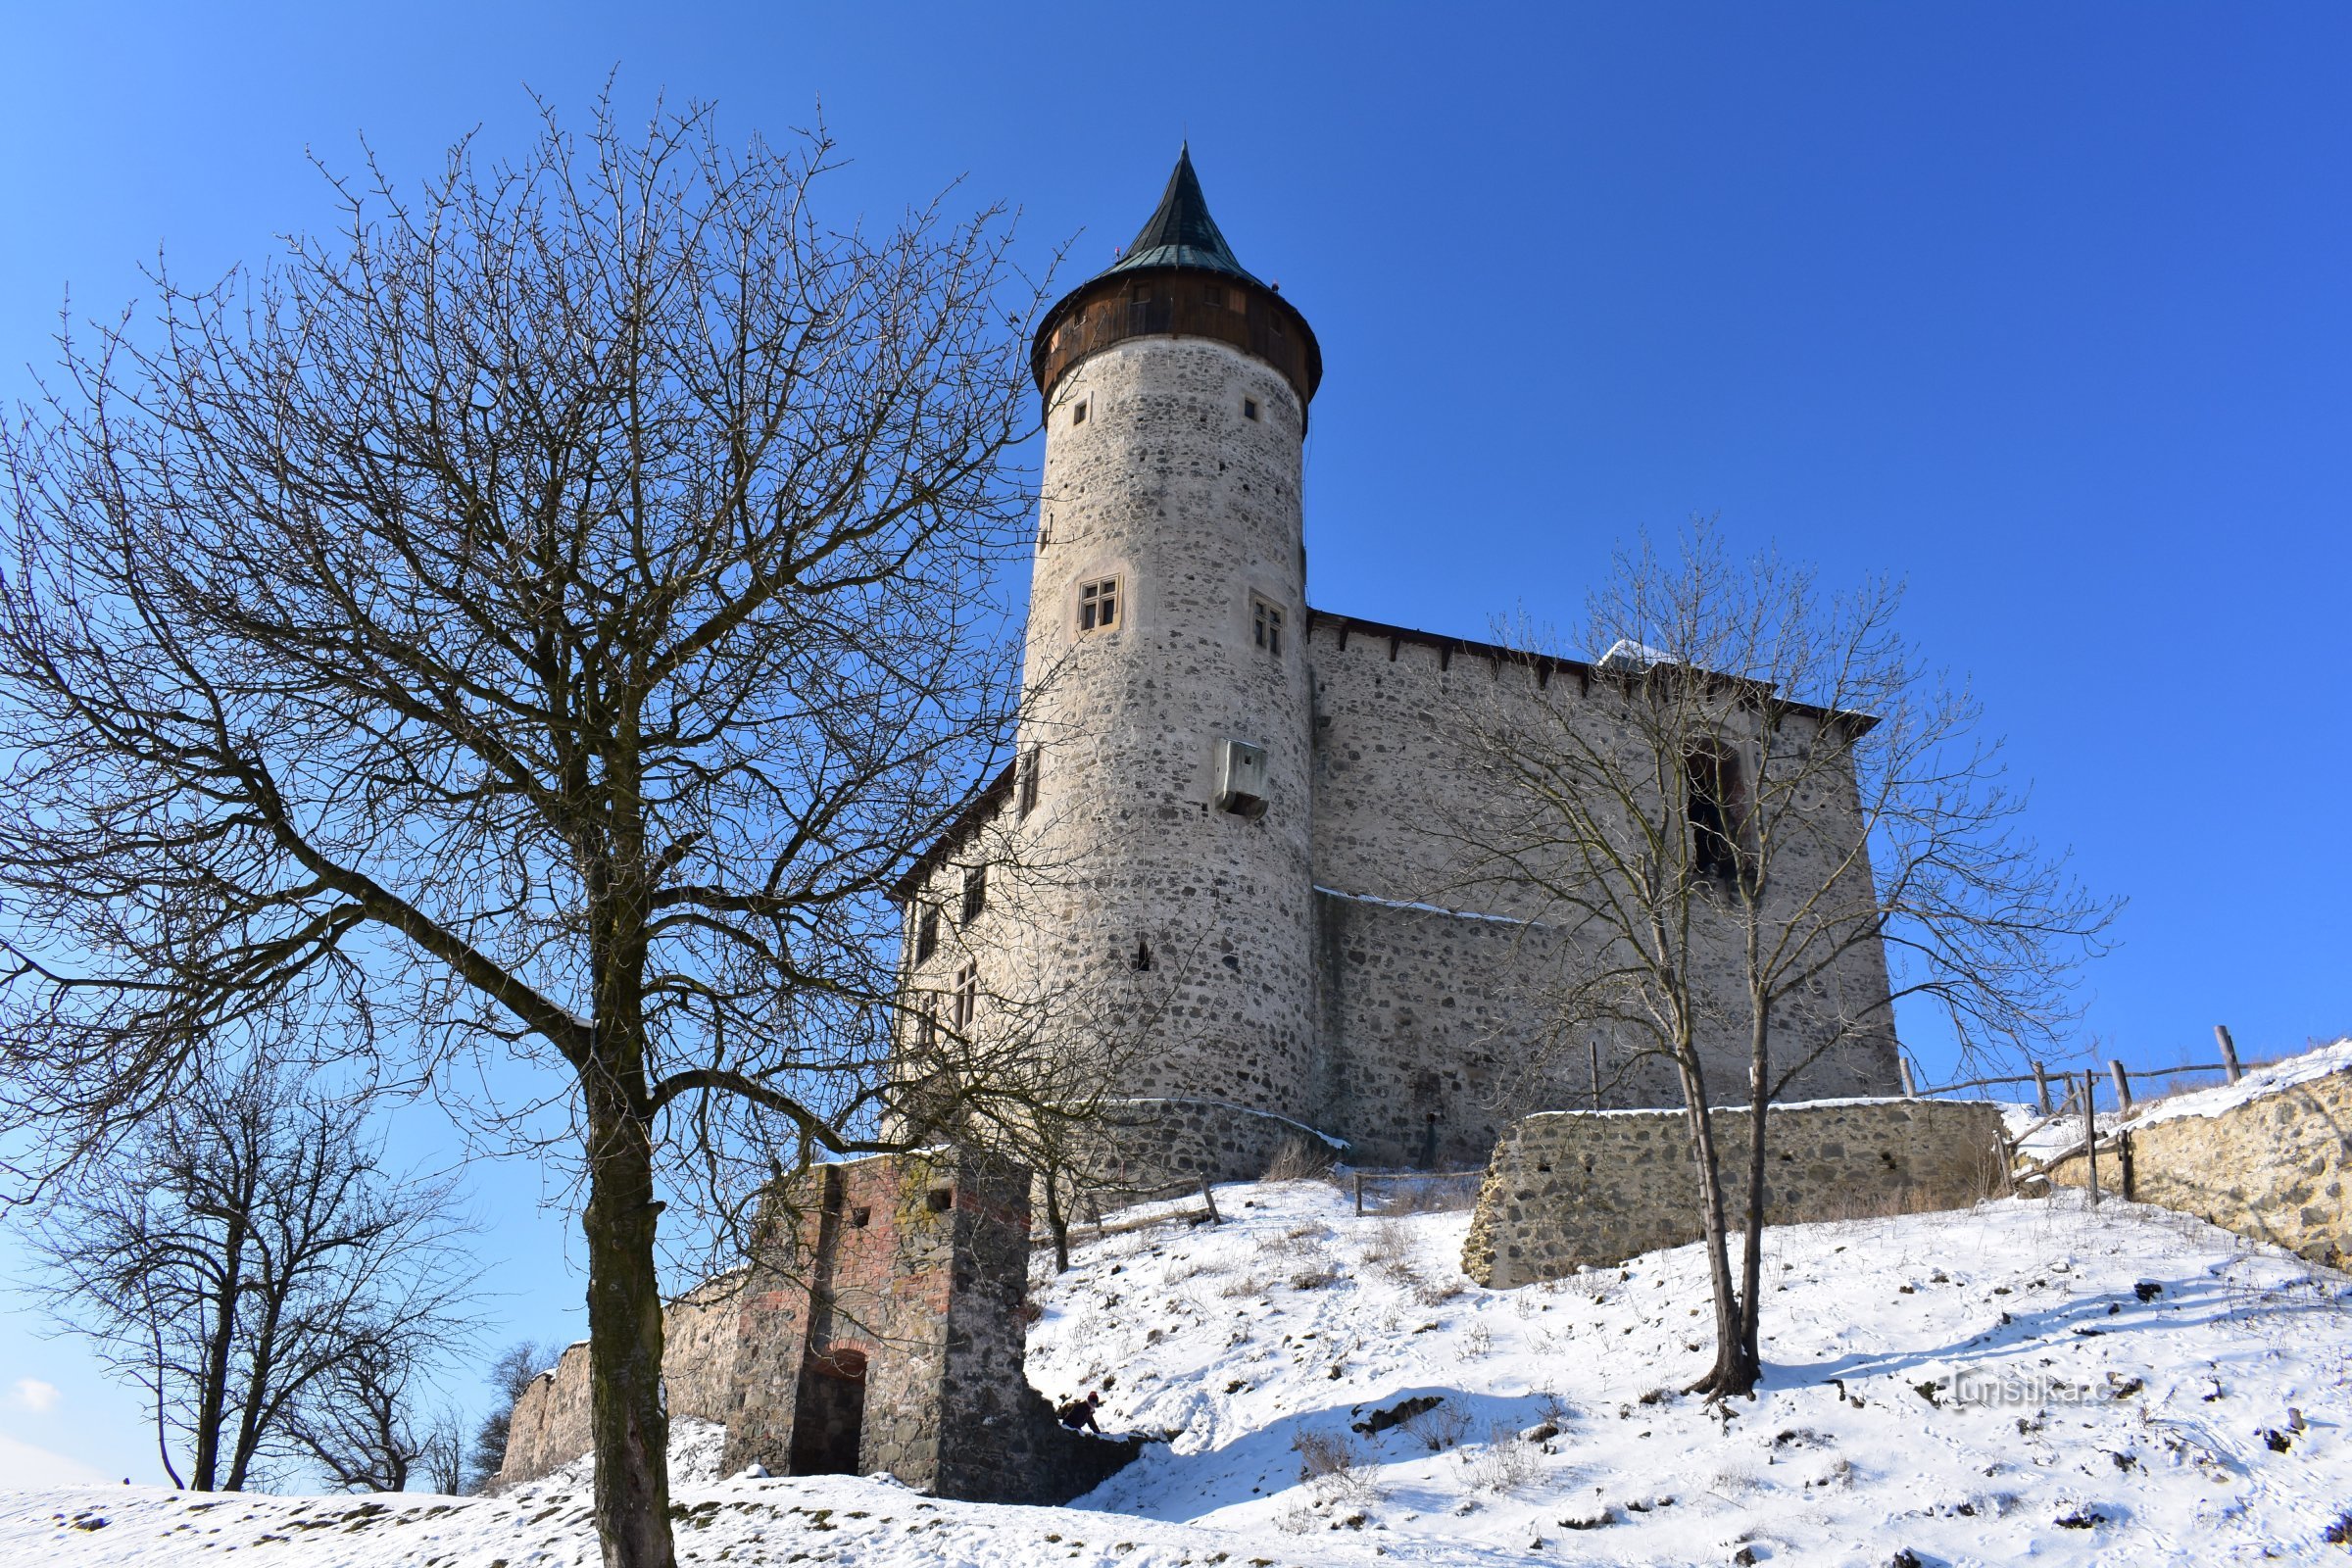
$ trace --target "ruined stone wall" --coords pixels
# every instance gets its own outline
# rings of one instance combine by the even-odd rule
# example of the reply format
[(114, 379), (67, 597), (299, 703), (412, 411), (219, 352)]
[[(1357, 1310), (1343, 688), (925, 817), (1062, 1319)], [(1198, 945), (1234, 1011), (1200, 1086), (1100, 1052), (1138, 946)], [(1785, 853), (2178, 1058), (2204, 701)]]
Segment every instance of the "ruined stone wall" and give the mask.
[[(664, 1307), (663, 1377), (670, 1414), (723, 1422), (732, 1360), (741, 1276), (720, 1275)], [(496, 1484), (503, 1487), (538, 1478), (577, 1458), (591, 1448), (589, 1359), (586, 1342), (567, 1347), (555, 1365), (532, 1381), (518, 1399), (512, 1416), (507, 1450)]]
[[(1513, 1287), (1701, 1239), (1700, 1210), (1683, 1111), (1550, 1112), (1525, 1118), (1510, 1129), (1494, 1152), (1463, 1253), (1465, 1272), (1490, 1288)], [(1888, 1100), (1776, 1106), (1768, 1120), (1767, 1222), (1791, 1223), (1969, 1205), (2000, 1186), (2005, 1160), (2000, 1114), (1987, 1102)], [(1749, 1118), (1743, 1110), (1717, 1110), (1710, 1118), (1721, 1150), (1744, 1149)], [(1740, 1159), (1725, 1154), (1727, 1200), (1736, 1209), (1746, 1201)]]
[[(2128, 1157), (2101, 1153), (2098, 1176), (2105, 1191), (2194, 1215), (2254, 1240), (2278, 1246), (2331, 1268), (2352, 1269), (2352, 1070), (2298, 1083), (2207, 1115), (2184, 1114), (2121, 1129)], [(2082, 1186), (2087, 1174), (2082, 1157), (2061, 1161), (2049, 1174), (2059, 1185)]]
[[(822, 1165), (767, 1199), (748, 1269), (713, 1280), (666, 1309), (663, 1369), (671, 1415), (722, 1421), (728, 1432), (722, 1465), (730, 1473), (757, 1463), (777, 1474), (883, 1472), (937, 1495), (1018, 1502), (1059, 1502), (1090, 1489), (1136, 1454), (1141, 1441), (1110, 1440), (1064, 1431), (1025, 1376), (1029, 1170), (971, 1152), (948, 1152)], [(589, 1451), (588, 1346), (577, 1344), (517, 1403), (501, 1486), (537, 1478)]]

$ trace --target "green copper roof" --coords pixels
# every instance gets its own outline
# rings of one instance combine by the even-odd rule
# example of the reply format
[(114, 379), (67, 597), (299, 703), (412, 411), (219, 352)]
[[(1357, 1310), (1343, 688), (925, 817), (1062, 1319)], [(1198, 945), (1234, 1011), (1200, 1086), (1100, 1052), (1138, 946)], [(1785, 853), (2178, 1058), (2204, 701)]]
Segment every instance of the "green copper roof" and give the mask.
[(1189, 158), (1189, 146), (1183, 149), (1157, 208), (1121, 257), (1100, 275), (1146, 268), (1178, 266), (1223, 272), (1253, 283), (1260, 282), (1240, 265), (1208, 212), (1198, 176)]

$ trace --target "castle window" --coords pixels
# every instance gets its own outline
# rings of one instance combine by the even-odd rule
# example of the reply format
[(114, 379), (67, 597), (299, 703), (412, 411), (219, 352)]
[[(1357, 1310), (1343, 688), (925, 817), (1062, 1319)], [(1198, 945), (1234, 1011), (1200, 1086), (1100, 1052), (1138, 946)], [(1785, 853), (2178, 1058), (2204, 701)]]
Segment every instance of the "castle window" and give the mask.
[(851, 1209), (850, 1222), (853, 1228), (865, 1228), (870, 1224), (871, 1216), (870, 1206), (860, 1206)]
[(1243, 403), (1243, 411), (1246, 418), (1251, 421), (1257, 421), (1260, 417), (1259, 406), (1256, 400), (1252, 398), (1244, 398)]
[(924, 993), (918, 997), (915, 1020), (915, 1037), (918, 1048), (928, 1051), (936, 1046), (938, 1034), (938, 994)]
[(1120, 589), (1120, 578), (1113, 576), (1082, 584), (1078, 595), (1078, 629), (1081, 634), (1109, 630), (1118, 623)]
[(954, 1192), (953, 1187), (935, 1187), (925, 1194), (926, 1208), (934, 1213), (946, 1213), (954, 1206)]
[(1035, 809), (1039, 799), (1041, 755), (1039, 747), (1032, 747), (1024, 754), (1019, 765), (1019, 781), (1017, 801), (1018, 816), (1025, 818)]
[(1074, 426), (1085, 423), (1089, 416), (1089, 403), (1082, 400), (1073, 406), (1070, 423)]
[(1687, 812), (1692, 836), (1691, 862), (1695, 875), (1729, 884), (1739, 877), (1741, 867), (1740, 826), (1745, 811), (1738, 757), (1728, 746), (1710, 741), (1693, 748), (1686, 754)]
[(1252, 598), (1252, 629), (1254, 646), (1278, 659), (1282, 652), (1284, 614), (1281, 609), (1262, 599)]
[(1152, 956), (1147, 939), (1139, 938), (1139, 942), (1130, 961), (1133, 969), (1138, 972), (1149, 972), (1152, 966)]
[(961, 923), (969, 924), (985, 909), (987, 891), (987, 869), (984, 864), (968, 867), (964, 870), (961, 903)]
[(954, 1028), (959, 1033), (968, 1029), (976, 1015), (978, 996), (977, 963), (966, 963), (956, 971), (953, 1001), (952, 1019)]
[(917, 924), (914, 960), (918, 965), (929, 959), (937, 950), (939, 939), (939, 911), (932, 907), (925, 907)]
[(1210, 284), (1204, 286), (1203, 293), (1204, 303), (1210, 307), (1222, 307), (1225, 303), (1225, 290), (1221, 285)]

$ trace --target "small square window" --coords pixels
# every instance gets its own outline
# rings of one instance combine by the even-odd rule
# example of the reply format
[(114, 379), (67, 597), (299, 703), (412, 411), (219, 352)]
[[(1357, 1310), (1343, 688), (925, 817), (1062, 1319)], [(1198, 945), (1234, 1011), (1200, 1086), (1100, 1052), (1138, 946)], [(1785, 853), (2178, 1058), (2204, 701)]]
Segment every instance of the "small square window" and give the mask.
[(1074, 426), (1085, 423), (1089, 416), (1089, 402), (1081, 401), (1073, 406), (1070, 423)]
[(939, 911), (935, 908), (925, 908), (918, 922), (915, 946), (914, 961), (919, 965), (930, 958), (936, 951), (939, 943)]
[(1210, 284), (1204, 286), (1203, 293), (1204, 303), (1212, 308), (1224, 306), (1226, 296), (1224, 288), (1220, 285)]
[(1278, 658), (1282, 652), (1284, 614), (1281, 609), (1262, 599), (1252, 599), (1252, 630), (1254, 647)]
[(1085, 583), (1079, 588), (1078, 607), (1078, 631), (1083, 634), (1112, 629), (1118, 622), (1120, 590), (1120, 579), (1114, 576)]
[(954, 1188), (945, 1186), (932, 1189), (926, 1193), (926, 1206), (931, 1213), (947, 1213), (954, 1205)]
[(1260, 417), (1259, 406), (1256, 400), (1251, 398), (1245, 398), (1243, 402), (1243, 410), (1246, 418), (1252, 421), (1257, 421)]
[(964, 873), (961, 904), (961, 922), (968, 924), (986, 907), (987, 884), (987, 869), (984, 864), (967, 867)]
[(870, 1224), (871, 1216), (870, 1206), (858, 1206), (852, 1209), (850, 1216), (850, 1222), (853, 1228), (865, 1228)]

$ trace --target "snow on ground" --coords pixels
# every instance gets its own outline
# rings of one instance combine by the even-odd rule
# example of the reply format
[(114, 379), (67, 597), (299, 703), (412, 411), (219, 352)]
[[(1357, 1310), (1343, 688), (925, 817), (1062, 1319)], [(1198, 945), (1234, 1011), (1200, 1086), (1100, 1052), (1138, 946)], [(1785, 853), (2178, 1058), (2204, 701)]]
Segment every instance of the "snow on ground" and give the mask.
[(2152, 1101), (2135, 1107), (2133, 1126), (2186, 1116), (2210, 1117), (2266, 1095), (2340, 1072), (2352, 1071), (2352, 1037), (2264, 1066), (2245, 1070), (2239, 1081)]
[[(2165, 1211), (2112, 1200), (2091, 1212), (2072, 1193), (1938, 1214), (1776, 1229), (1768, 1254), (1764, 1390), (1717, 1409), (1671, 1392), (1708, 1364), (1703, 1261), (1692, 1247), (1510, 1293), (1472, 1288), (1457, 1269), (1465, 1213), (1360, 1219), (1330, 1186), (1302, 1183), (1220, 1188), (1223, 1227), (1168, 1225), (1081, 1245), (1072, 1274), (1040, 1283), (1031, 1376), (1053, 1397), (1103, 1390), (1103, 1425), (1165, 1435), (1141, 1460), (1069, 1510), (941, 1502), (874, 1478), (713, 1479), (715, 1428), (680, 1432), (679, 1543), (685, 1562), (1019, 1565), (1250, 1565), (1803, 1562), (2095, 1563), (2344, 1560), (2328, 1539), (2352, 1504), (2352, 1281)], [(515, 1568), (595, 1561), (584, 1468), (494, 1499), (198, 1496), (135, 1488), (52, 1489), (0, 1496), (0, 1561), (67, 1565), (248, 1560), (296, 1568)], [(1375, 1418), (1408, 1401), (1438, 1401), (1398, 1425)]]

